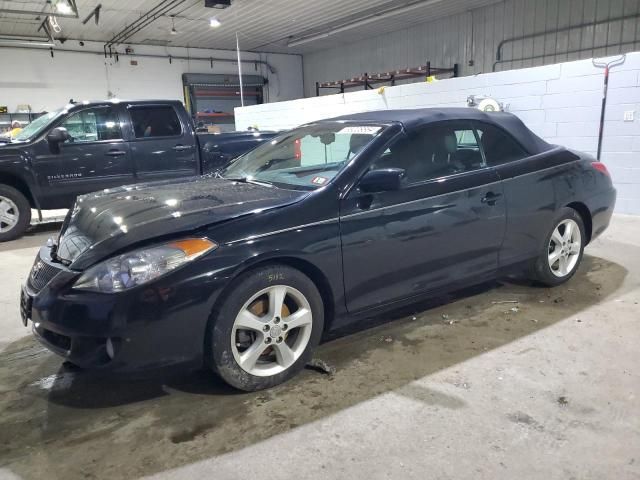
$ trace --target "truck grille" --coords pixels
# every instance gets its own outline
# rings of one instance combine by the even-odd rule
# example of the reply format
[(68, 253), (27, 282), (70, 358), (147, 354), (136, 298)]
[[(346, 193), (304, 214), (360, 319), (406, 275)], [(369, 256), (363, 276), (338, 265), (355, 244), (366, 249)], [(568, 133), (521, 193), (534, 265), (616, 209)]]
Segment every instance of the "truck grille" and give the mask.
[(29, 278), (30, 285), (34, 290), (39, 291), (47, 285), (61, 270), (52, 265), (48, 264), (41, 260), (39, 256), (38, 256), (32, 268)]

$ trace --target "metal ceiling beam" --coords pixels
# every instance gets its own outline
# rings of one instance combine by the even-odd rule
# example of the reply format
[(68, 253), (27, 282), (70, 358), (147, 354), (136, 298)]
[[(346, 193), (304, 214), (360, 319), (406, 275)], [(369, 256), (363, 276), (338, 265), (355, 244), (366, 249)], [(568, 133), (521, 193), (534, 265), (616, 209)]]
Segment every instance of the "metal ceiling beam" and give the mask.
[(83, 26), (84, 25), (92, 18), (96, 19), (95, 20), (95, 24), (98, 25), (99, 21), (100, 11), (102, 7), (102, 4), (98, 4), (92, 11), (82, 22)]

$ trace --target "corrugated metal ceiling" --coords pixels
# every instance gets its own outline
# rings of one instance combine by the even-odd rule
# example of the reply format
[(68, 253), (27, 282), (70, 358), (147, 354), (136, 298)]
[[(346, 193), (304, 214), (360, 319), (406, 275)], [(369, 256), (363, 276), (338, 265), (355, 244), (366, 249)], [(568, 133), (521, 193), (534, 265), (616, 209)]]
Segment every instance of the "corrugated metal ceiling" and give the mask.
[[(304, 53), (319, 50), (370, 37), (490, 4), (501, 0), (432, 0), (428, 1), (350, 0), (233, 0), (232, 6), (223, 10), (204, 8), (204, 0), (174, 0), (177, 6), (130, 38), (127, 43), (143, 43), (176, 46), (229, 49), (235, 48), (235, 32), (239, 33), (242, 50), (247, 50), (292, 53)], [(118, 32), (145, 13), (160, 4), (162, 0), (130, 0), (126, 2), (103, 0), (77, 0), (80, 19), (59, 18), (58, 22), (62, 30), (56, 37), (83, 40), (108, 41)], [(0, 36), (43, 36), (36, 31), (44, 18), (33, 15), (19, 15), (0, 13)], [(387, 17), (291, 48), (286, 45), (290, 40), (325, 33), (333, 28), (367, 18), (385, 11), (412, 4), (421, 4), (408, 12)], [(51, 7), (45, 0), (0, 0), (0, 8), (39, 11), (47, 10)], [(100, 3), (102, 4), (99, 26), (91, 20), (84, 26), (81, 21)], [(208, 26), (209, 18), (216, 15), (223, 24), (217, 30)], [(175, 15), (174, 22), (177, 35), (171, 35), (172, 22), (171, 15)]]

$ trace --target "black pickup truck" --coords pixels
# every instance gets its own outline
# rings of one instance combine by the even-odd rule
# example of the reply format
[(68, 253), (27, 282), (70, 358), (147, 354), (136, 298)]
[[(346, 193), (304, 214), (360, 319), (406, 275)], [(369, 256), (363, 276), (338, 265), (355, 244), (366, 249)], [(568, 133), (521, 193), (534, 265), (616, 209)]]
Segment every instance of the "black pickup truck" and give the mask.
[(122, 185), (200, 175), (215, 171), (232, 159), (273, 137), (276, 133), (256, 132), (237, 132), (216, 134), (196, 133), (189, 115), (179, 101), (146, 100), (142, 101), (107, 101), (70, 104), (58, 110), (45, 114), (31, 123), (7, 144), (0, 144), (0, 242), (18, 238), (30, 225), (32, 207), (38, 211), (71, 207), (77, 195)]

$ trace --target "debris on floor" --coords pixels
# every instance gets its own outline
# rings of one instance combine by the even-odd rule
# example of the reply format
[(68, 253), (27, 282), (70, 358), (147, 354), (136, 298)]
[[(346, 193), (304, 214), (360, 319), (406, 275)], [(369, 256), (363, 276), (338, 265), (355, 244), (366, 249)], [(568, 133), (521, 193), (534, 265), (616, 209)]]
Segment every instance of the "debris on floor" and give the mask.
[(557, 403), (561, 406), (565, 406), (569, 403), (567, 398), (565, 397), (567, 396), (559, 396), (557, 400)]
[(442, 318), (445, 320), (449, 319), (449, 315), (447, 314), (442, 314)]
[(391, 343), (394, 341), (393, 337), (388, 335), (385, 335), (380, 338), (381, 343), (382, 342), (387, 343)]
[(315, 359), (315, 358), (307, 363), (306, 368), (313, 370), (326, 375), (333, 376), (336, 372), (336, 368), (329, 364), (325, 361), (320, 359)]
[(520, 302), (517, 300), (504, 300), (500, 301), (492, 301), (492, 304), (496, 305), (503, 304), (517, 304)]
[(519, 311), (519, 307), (515, 306), (517, 307), (513, 307), (509, 310), (514, 313), (520, 312)]

